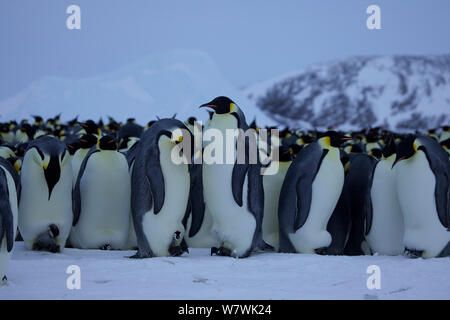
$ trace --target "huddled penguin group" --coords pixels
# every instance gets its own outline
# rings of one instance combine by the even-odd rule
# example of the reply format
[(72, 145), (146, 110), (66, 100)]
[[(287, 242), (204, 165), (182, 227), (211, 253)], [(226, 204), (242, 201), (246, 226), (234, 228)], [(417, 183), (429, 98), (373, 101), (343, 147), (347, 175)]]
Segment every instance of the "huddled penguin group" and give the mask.
[[(425, 258), (450, 256), (450, 130), (448, 126), (430, 130), (426, 133), (398, 134), (378, 127), (350, 132), (284, 129), (273, 136), (270, 131), (277, 128), (259, 128), (255, 122), (248, 124), (242, 109), (228, 97), (221, 96), (199, 106), (208, 109), (209, 118), (203, 127), (193, 116), (184, 122), (174, 118), (151, 120), (143, 127), (131, 118), (122, 124), (109, 117), (109, 122), (88, 120), (80, 123), (77, 118), (63, 124), (59, 116), (47, 120), (35, 115), (33, 123), (11, 121), (0, 124), (0, 275), (4, 282), (14, 242), (23, 240), (28, 249), (61, 252), (65, 247), (111, 250), (138, 250), (131, 258), (183, 255), (191, 247), (210, 248), (213, 255), (243, 258), (256, 251), (271, 251), (291, 253), (312, 253), (329, 255), (400, 254)], [(263, 163), (260, 151), (256, 161), (252, 161), (252, 141), (258, 141), (263, 129), (269, 129), (268, 145), (261, 150), (271, 161)], [(207, 132), (211, 130), (228, 138), (228, 130), (234, 130), (233, 140), (218, 144)], [(221, 153), (230, 162), (206, 161), (205, 154), (209, 154), (214, 144), (214, 157)], [(199, 147), (195, 147), (196, 135), (195, 125), (202, 133)], [(276, 167), (275, 173), (264, 175), (262, 171)], [(234, 148), (232, 156), (228, 156), (230, 144)]]

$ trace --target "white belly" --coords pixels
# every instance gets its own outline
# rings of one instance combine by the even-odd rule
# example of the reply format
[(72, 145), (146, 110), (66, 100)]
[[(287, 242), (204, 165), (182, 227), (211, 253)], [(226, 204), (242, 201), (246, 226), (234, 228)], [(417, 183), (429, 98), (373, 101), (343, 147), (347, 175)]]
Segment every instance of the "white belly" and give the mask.
[(244, 255), (251, 246), (256, 226), (256, 221), (252, 213), (248, 211), (247, 206), (248, 183), (246, 177), (244, 182), (243, 191), (243, 204), (240, 208), (236, 203), (232, 195), (231, 176), (233, 165), (222, 165), (203, 165), (203, 179), (205, 202), (211, 213), (213, 225), (212, 226), (212, 232), (223, 246), (234, 251), (234, 254), (238, 256)]
[(72, 228), (70, 239), (71, 244), (75, 247), (81, 248), (92, 249), (98, 248), (104, 245), (110, 245), (112, 249), (123, 249), (129, 233), (130, 213), (131, 180), (128, 171), (128, 165), (125, 156), (115, 151), (100, 151), (92, 155), (89, 159), (85, 170), (80, 182), (81, 204), (81, 211), (80, 218), (76, 226)]
[(450, 240), (450, 232), (440, 223), (437, 212), (435, 200), (435, 177), (429, 166), (428, 162), (425, 155), (422, 151), (418, 151), (414, 156), (409, 159), (401, 161), (395, 166), (396, 178), (396, 188), (399, 202), (404, 220), (405, 230), (403, 242), (407, 249), (424, 250), (423, 255), (424, 258), (437, 256)]
[(278, 205), (281, 188), (290, 163), (284, 162), (279, 162), (279, 169), (277, 174), (273, 175), (267, 175), (263, 176), (264, 196), (264, 211), (262, 227), (263, 240), (270, 245), (277, 251), (279, 247), (279, 234), (278, 211)]
[(382, 160), (378, 163), (374, 173), (371, 194), (373, 213), (373, 217), (371, 229), (366, 238), (373, 252), (376, 252), (382, 255), (401, 255), (404, 251), (403, 239), (404, 229), (403, 218), (397, 198), (394, 171), (390, 168), (392, 167), (393, 159)]
[(24, 159), (21, 174), (21, 197), (19, 207), (19, 229), (25, 243), (29, 249), (32, 249), (32, 245), (36, 237), (43, 232), (47, 230), (50, 224), (54, 224), (58, 226), (59, 230), (59, 235), (56, 239), (56, 243), (62, 251), (70, 231), (73, 219), (72, 206), (72, 168), (69, 160), (64, 164), (61, 169), (60, 179), (54, 187), (52, 193), (50, 200), (48, 200), (48, 189), (44, 175), (43, 168), (34, 162), (30, 153), (26, 153)]
[[(0, 170), (3, 170), (6, 176), (9, 194), (9, 201), (11, 209), (13, 216), (13, 223), (14, 237), (15, 239), (18, 222), (18, 208), (16, 188), (14, 181), (8, 170), (3, 169), (0, 165)], [(5, 276), (7, 272), (10, 259), (13, 252), (13, 250), (7, 253), (6, 237), (4, 234), (3, 239), (0, 239), (1, 243), (0, 258), (0, 280)]]
[(190, 183), (188, 168), (186, 164), (177, 165), (173, 163), (170, 154), (170, 150), (168, 146), (164, 146), (161, 138), (159, 143), (160, 151), (160, 163), (164, 179), (165, 195), (164, 204), (159, 213), (155, 215), (153, 209), (145, 214), (142, 223), (144, 232), (146, 236), (153, 254), (157, 256), (169, 256), (168, 249), (173, 239), (174, 232), (179, 231), (183, 237), (185, 230), (182, 221), (186, 210), (189, 193)]
[(314, 249), (330, 246), (331, 240), (331, 236), (326, 229), (329, 219), (336, 205), (341, 193), (344, 181), (344, 170), (339, 158), (339, 154), (337, 150), (330, 150), (323, 160), (319, 170), (312, 185), (312, 194), (311, 205), (308, 217), (304, 225), (293, 234), (288, 235), (297, 252), (302, 253), (315, 253)]

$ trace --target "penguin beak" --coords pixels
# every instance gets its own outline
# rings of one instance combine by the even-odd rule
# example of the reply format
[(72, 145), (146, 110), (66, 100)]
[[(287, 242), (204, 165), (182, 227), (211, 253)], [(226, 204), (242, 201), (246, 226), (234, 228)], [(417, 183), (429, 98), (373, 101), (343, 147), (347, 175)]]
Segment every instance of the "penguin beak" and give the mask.
[(51, 158), (50, 156), (50, 160), (48, 163), (44, 163), (44, 174), (45, 178), (48, 188), (49, 194), (48, 199), (49, 201), (54, 187), (54, 186), (59, 182), (61, 170), (59, 162), (59, 157), (57, 156), (52, 156)]
[(88, 125), (84, 122), (80, 122), (79, 124), (82, 128), (87, 129)]
[(202, 105), (198, 108), (207, 107), (212, 108), (213, 110), (218, 107), (216, 105), (212, 105), (212, 104), (207, 103)]
[(340, 139), (343, 141), (353, 140), (352, 139), (352, 137), (344, 136)]

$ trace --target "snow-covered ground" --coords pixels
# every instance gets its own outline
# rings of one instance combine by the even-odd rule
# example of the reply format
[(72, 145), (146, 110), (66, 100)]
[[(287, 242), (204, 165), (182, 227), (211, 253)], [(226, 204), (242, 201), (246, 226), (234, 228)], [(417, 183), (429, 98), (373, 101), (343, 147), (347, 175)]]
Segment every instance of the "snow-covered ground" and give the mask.
[[(210, 256), (209, 249), (190, 249), (190, 254), (179, 257), (157, 258), (138, 260), (124, 258), (133, 254), (133, 251), (109, 251), (66, 249), (60, 254), (27, 251), (22, 242), (16, 242), (12, 259), (9, 268), (7, 285), (0, 286), (0, 299), (450, 299), (450, 258), (428, 259), (411, 259), (401, 256), (394, 257), (378, 256), (347, 257), (270, 253), (257, 253), (246, 259)], [(69, 265), (78, 265), (81, 271), (81, 290), (69, 290), (66, 286), (66, 280), (70, 275), (65, 272)], [(381, 272), (381, 289), (369, 290), (366, 285), (369, 274), (365, 273), (370, 265), (378, 265)]]

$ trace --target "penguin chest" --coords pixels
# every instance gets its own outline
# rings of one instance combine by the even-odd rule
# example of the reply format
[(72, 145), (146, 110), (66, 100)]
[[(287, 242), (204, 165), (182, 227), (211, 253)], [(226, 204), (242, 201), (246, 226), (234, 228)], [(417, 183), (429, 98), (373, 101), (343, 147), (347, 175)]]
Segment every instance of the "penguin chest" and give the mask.
[(131, 181), (126, 160), (123, 155), (115, 151), (103, 151), (92, 154), (88, 161), (80, 183), (81, 210), (78, 228), (86, 230), (86, 235), (95, 239), (96, 235), (113, 236), (118, 233), (125, 238), (129, 228)]
[(409, 249), (424, 250), (423, 257), (429, 257), (436, 256), (447, 244), (450, 239), (450, 232), (440, 223), (436, 207), (435, 196), (436, 179), (430, 167), (426, 156), (422, 151), (418, 151), (413, 157), (399, 162), (394, 168), (396, 175), (396, 188), (399, 202), (403, 216), (405, 229), (404, 240), (405, 247)]
[(343, 167), (339, 159), (338, 151), (331, 151), (324, 157), (312, 184), (312, 193), (311, 206), (308, 218), (305, 224), (311, 219), (311, 223), (321, 228), (326, 229), (326, 226), (340, 196), (344, 181), (344, 172)]
[(371, 196), (373, 212), (372, 225), (370, 231), (366, 237), (373, 251), (381, 254), (394, 255), (400, 254), (404, 251), (403, 242), (403, 218), (396, 194), (394, 173), (392, 168), (393, 159), (388, 160), (384, 159), (377, 164), (374, 172), (371, 192)]
[(54, 187), (50, 198), (47, 184), (45, 178), (43, 168), (30, 159), (28, 153), (25, 153), (24, 164), (21, 174), (21, 184), (22, 188), (19, 209), (19, 227), (24, 240), (30, 240), (47, 229), (50, 224), (56, 224), (59, 228), (60, 234), (59, 238), (66, 239), (70, 231), (73, 217), (72, 208), (72, 172), (71, 165), (69, 161), (61, 165), (60, 178)]
[(264, 212), (262, 225), (263, 239), (269, 244), (277, 248), (278, 246), (278, 204), (282, 185), (290, 163), (280, 162), (278, 172), (274, 175), (267, 175), (263, 176), (264, 196)]
[(174, 233), (179, 231), (183, 237), (185, 231), (182, 220), (186, 211), (187, 203), (189, 195), (190, 183), (188, 168), (186, 164), (175, 164), (170, 157), (170, 149), (160, 144), (160, 164), (164, 180), (164, 190), (165, 192), (164, 203), (160, 211), (156, 214), (153, 213), (153, 209), (145, 214), (142, 222), (143, 229), (153, 253), (157, 256), (169, 256), (168, 250), (173, 240)]

